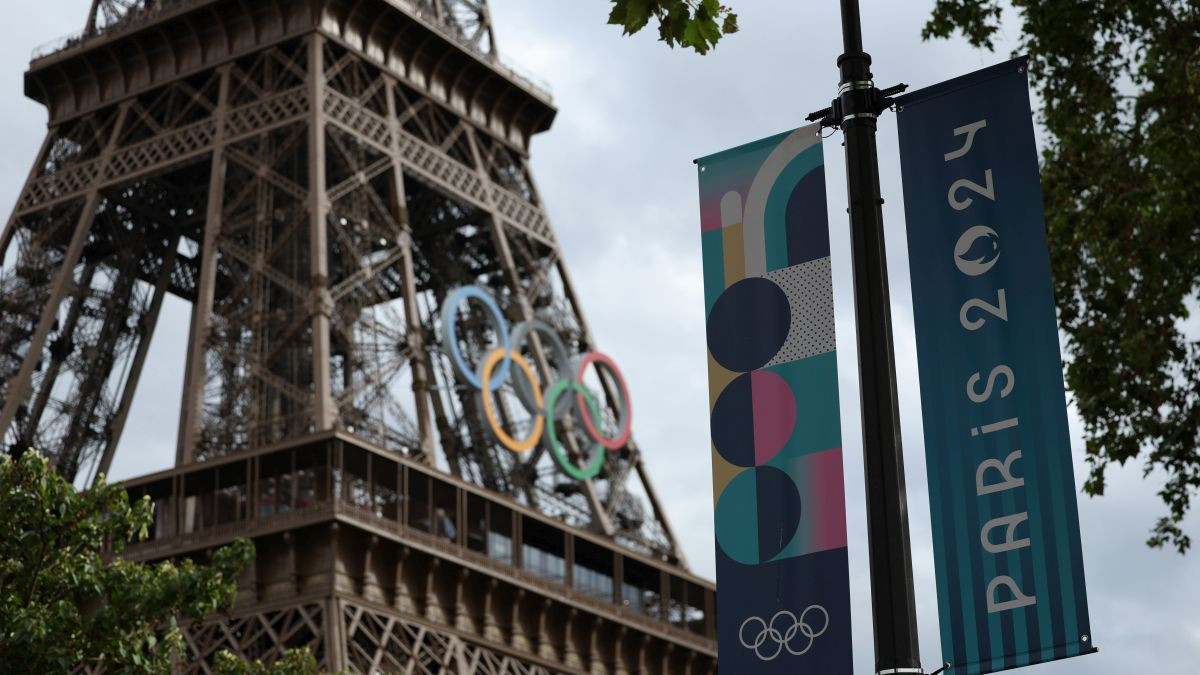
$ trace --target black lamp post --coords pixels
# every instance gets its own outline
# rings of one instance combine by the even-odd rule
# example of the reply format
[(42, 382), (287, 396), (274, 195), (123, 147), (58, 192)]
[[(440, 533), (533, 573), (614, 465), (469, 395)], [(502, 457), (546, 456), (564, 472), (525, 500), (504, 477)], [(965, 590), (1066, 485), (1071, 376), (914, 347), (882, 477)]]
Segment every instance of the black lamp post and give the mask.
[(820, 119), (825, 126), (840, 127), (844, 133), (859, 367), (874, 637), (877, 675), (923, 673), (919, 656), (901, 436), (896, 391), (896, 382), (876, 140), (877, 118), (891, 103), (890, 96), (906, 89), (906, 84), (879, 91), (872, 81), (870, 56), (863, 51), (858, 0), (841, 0), (844, 52), (838, 59), (840, 78), (838, 97), (830, 108), (809, 115), (810, 120)]

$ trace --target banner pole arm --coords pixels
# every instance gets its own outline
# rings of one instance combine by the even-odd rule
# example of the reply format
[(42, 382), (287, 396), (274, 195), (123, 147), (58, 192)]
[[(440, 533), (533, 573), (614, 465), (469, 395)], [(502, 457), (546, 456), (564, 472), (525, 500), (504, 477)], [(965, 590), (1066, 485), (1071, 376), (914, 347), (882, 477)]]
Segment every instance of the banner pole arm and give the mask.
[(840, 0), (844, 51), (837, 61), (840, 73), (839, 92), (831, 107), (811, 114), (809, 120), (820, 120), (824, 126), (840, 127), (844, 134), (853, 271), (868, 528), (868, 537), (876, 674), (924, 673), (920, 664), (901, 436), (896, 387), (896, 378), (876, 141), (877, 117), (892, 104), (891, 96), (908, 88), (904, 84), (881, 91), (874, 86), (870, 55), (863, 52), (859, 0)]

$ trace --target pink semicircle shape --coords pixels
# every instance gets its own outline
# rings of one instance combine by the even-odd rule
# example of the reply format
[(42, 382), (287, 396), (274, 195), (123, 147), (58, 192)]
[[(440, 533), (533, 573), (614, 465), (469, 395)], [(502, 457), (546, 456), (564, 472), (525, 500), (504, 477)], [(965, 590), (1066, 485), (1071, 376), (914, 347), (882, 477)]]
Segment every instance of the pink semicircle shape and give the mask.
[(785, 446), (793, 431), (797, 416), (795, 397), (785, 379), (779, 375), (769, 371), (759, 371), (751, 372), (751, 391), (753, 418), (755, 465), (763, 465), (776, 455)]

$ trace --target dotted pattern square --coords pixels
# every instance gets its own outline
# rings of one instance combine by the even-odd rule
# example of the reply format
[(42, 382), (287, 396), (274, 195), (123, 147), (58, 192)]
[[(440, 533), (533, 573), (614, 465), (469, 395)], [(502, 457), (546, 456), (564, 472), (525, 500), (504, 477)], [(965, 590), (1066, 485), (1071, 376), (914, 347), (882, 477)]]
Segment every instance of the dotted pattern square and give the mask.
[(778, 365), (832, 351), (836, 348), (836, 340), (830, 257), (823, 258), (768, 272), (764, 276), (778, 285), (784, 292), (790, 305), (791, 317), (789, 334), (779, 352), (768, 362), (766, 366)]

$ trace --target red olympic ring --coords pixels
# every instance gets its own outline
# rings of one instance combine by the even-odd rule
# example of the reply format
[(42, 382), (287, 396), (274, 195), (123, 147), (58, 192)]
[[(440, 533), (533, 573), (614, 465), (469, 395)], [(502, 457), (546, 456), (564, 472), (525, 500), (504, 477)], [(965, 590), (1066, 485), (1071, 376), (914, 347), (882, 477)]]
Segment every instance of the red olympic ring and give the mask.
[(621, 401), (618, 408), (621, 412), (616, 436), (606, 437), (598, 428), (591, 416), (581, 394), (577, 395), (579, 411), (588, 433), (604, 447), (611, 451), (618, 451), (627, 444), (631, 435), (632, 409), (630, 398), (624, 377), (614, 361), (608, 356), (602, 353), (593, 351), (584, 355), (580, 361), (576, 378), (582, 384), (586, 367), (591, 364), (595, 364), (598, 375), (602, 376), (599, 371), (601, 366), (607, 367), (617, 382)]

